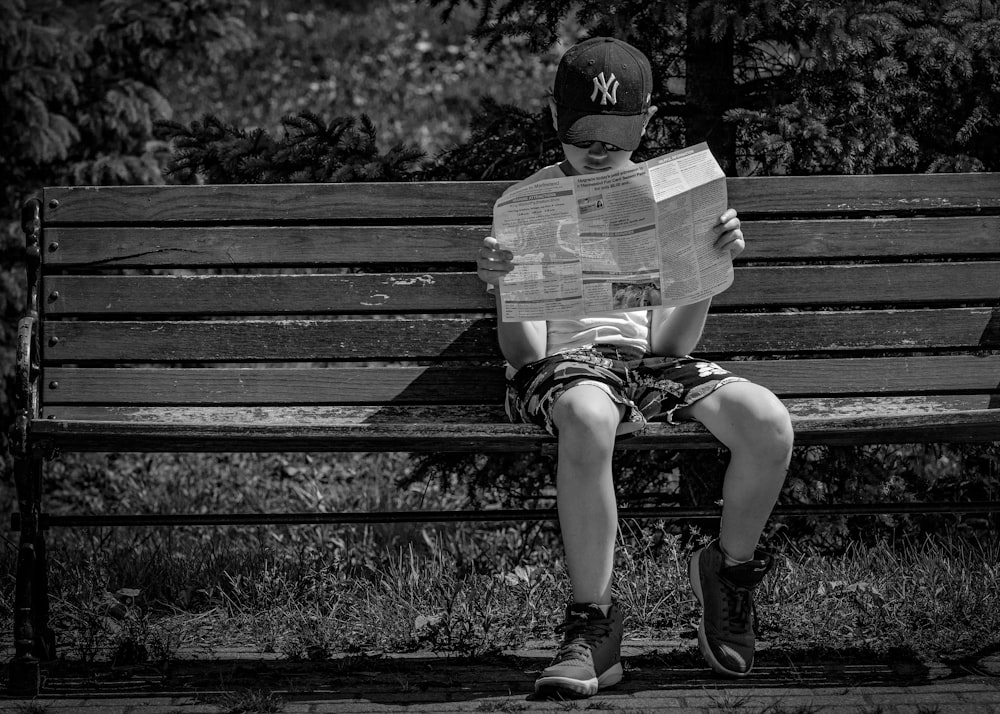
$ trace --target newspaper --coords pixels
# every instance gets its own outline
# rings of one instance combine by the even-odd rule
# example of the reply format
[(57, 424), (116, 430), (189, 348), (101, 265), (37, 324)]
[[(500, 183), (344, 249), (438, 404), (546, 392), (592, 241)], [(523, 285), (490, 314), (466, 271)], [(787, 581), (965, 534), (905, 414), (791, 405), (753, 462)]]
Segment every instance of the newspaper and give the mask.
[(608, 173), (541, 180), (504, 195), (494, 204), (494, 235), (501, 248), (513, 252), (515, 267), (499, 286), (503, 321), (520, 321), (570, 318), (694, 303), (725, 290), (734, 279), (730, 251), (715, 249), (712, 228), (728, 206), (725, 175), (704, 143)]

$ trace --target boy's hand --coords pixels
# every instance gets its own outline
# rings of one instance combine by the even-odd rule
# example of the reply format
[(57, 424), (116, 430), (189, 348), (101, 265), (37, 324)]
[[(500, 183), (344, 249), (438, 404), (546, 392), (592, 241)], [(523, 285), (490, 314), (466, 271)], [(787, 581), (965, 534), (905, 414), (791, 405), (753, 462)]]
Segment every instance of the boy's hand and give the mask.
[(504, 276), (514, 268), (512, 252), (500, 249), (497, 240), (491, 236), (487, 236), (480, 247), (477, 258), (477, 273), (479, 278), (487, 284), (496, 285), (502, 282)]
[(741, 223), (737, 215), (737, 211), (730, 208), (720, 217), (719, 223), (715, 225), (715, 230), (720, 234), (714, 245), (717, 249), (730, 251), (731, 257), (736, 258), (745, 248), (745, 240), (741, 228)]

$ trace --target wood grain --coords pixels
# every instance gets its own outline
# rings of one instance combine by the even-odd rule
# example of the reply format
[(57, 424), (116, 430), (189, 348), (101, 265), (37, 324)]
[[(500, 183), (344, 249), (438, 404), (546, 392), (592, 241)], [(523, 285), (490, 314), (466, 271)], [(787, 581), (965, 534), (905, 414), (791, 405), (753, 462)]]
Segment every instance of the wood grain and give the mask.
[[(147, 405), (212, 405), (407, 404), (501, 404), (504, 387), (502, 368), (443, 365), (435, 366), (312, 368), (186, 368), (182, 369), (49, 367), (45, 372), (46, 387), (43, 393), (44, 404)], [(996, 392), (1000, 383), (1000, 354), (982, 357), (954, 355), (946, 357), (905, 357), (773, 360), (720, 363), (783, 396), (931, 395)]]
[[(43, 235), (43, 259), (48, 267), (104, 269), (113, 268), (234, 268), (278, 266), (311, 268), (372, 263), (398, 265), (473, 265), (475, 249), (490, 231), (490, 222), (473, 225), (301, 226), (268, 226), (78, 227), (49, 227)], [(800, 220), (743, 220), (747, 246), (740, 260), (859, 260), (969, 256), (978, 255), (1000, 257), (1000, 216)]]
[[(506, 424), (510, 422), (500, 403), (470, 405), (376, 405), (323, 406), (309, 405), (285, 406), (120, 406), (64, 405), (51, 408), (45, 417), (68, 421), (127, 422), (140, 423), (274, 425), (294, 426), (298, 424), (337, 426), (411, 424)], [(931, 416), (941, 413), (1000, 409), (1000, 395), (994, 394), (945, 395), (786, 398), (782, 401), (797, 421), (834, 418), (921, 415)]]
[[(52, 275), (45, 282), (45, 310), (47, 315), (213, 315), (350, 314), (365, 313), (396, 314), (493, 311), (496, 304), (474, 273), (403, 273), (377, 274), (101, 276)], [(715, 308), (938, 304), (1000, 301), (1000, 260), (975, 263), (958, 263), (758, 267), (739, 267), (733, 286), (713, 299)]]
[[(395, 183), (81, 187), (53, 187), (44, 189), (44, 220), (47, 225), (90, 224), (119, 225), (127, 224), (214, 223), (238, 224), (309, 221), (370, 223), (405, 220), (409, 222), (448, 219), (455, 222), (490, 219), (493, 203), (510, 182), (417, 182)], [(1000, 211), (1000, 173), (952, 174), (732, 178), (727, 183), (730, 204), (749, 216), (789, 216), (866, 214), (927, 215), (943, 211), (953, 214)]]
[[(319, 320), (306, 319), (218, 321), (123, 321), (119, 322), (55, 321), (44, 324), (49, 345), (45, 353), (46, 365), (68, 362), (159, 362), (342, 361), (436, 359), (500, 359), (494, 317), (393, 319)], [(907, 350), (938, 351), (1000, 349), (1000, 308), (959, 308), (944, 310), (871, 310), (722, 314), (710, 315), (697, 352), (728, 356), (782, 353)]]
[[(42, 420), (31, 423), (37, 439), (48, 447), (79, 451), (139, 450), (144, 451), (335, 451), (487, 452), (536, 451), (552, 446), (553, 439), (533, 425), (472, 422), (464, 424), (357, 424), (342, 426), (315, 424), (240, 424), (105, 422)], [(834, 417), (826, 419), (794, 420), (797, 444), (833, 444), (979, 441), (993, 437), (1000, 428), (1000, 409), (968, 412)], [(616, 444), (622, 449), (718, 448), (718, 442), (698, 423), (674, 424), (651, 424), (640, 434)]]

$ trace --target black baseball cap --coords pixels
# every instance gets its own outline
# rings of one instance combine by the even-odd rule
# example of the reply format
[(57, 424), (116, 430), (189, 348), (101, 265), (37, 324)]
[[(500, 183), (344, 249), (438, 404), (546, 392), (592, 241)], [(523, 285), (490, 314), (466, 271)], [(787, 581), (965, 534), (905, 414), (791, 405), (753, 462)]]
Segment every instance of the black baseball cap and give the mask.
[(553, 92), (558, 115), (558, 135), (561, 142), (571, 144), (601, 140), (627, 150), (635, 150), (640, 142), (651, 101), (652, 73), (648, 59), (635, 47), (614, 38), (597, 37), (576, 44), (565, 52), (557, 69)]

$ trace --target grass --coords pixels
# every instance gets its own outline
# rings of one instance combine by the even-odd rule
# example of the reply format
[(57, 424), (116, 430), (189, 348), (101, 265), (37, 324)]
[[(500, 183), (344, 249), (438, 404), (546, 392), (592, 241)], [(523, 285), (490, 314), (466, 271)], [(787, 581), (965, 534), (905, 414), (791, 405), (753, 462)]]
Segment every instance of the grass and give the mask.
[(761, 601), (764, 627), (775, 644), (794, 649), (810, 641), (832, 649), (862, 648), (883, 651), (897, 647), (927, 656), (971, 652), (996, 639), (989, 629), (997, 626), (997, 607), (1000, 596), (1000, 553), (996, 539), (989, 542), (946, 540), (936, 538), (890, 546), (887, 542), (873, 547), (852, 546), (840, 557), (801, 554), (785, 558), (776, 575), (768, 581)]
[[(338, 653), (361, 655), (422, 650), (481, 657), (552, 635), (568, 596), (562, 555), (552, 524), (483, 526), (398, 524), (343, 527), (287, 526), (268, 527), (69, 529), (49, 532), (52, 617), (63, 655), (75, 660), (164, 663), (181, 654), (201, 654), (235, 646), (279, 653), (292, 660), (325, 660)], [(940, 536), (853, 546), (836, 555), (779, 542), (776, 568), (757, 596), (763, 640), (782, 653), (903, 651), (925, 657), (960, 657), (995, 641), (1000, 624), (1000, 543), (994, 532), (978, 539)], [(45, 501), (50, 512), (125, 512), (371, 510), (460, 506), (459, 490), (437, 483), (400, 491), (393, 481), (413, 468), (407, 455), (154, 455), (142, 456), (67, 454), (54, 464)], [(628, 638), (691, 640), (699, 612), (687, 582), (687, 560), (704, 536), (675, 530), (663, 522), (623, 522), (615, 596), (623, 607)], [(8, 537), (4, 550), (6, 624), (9, 632), (15, 543)]]

